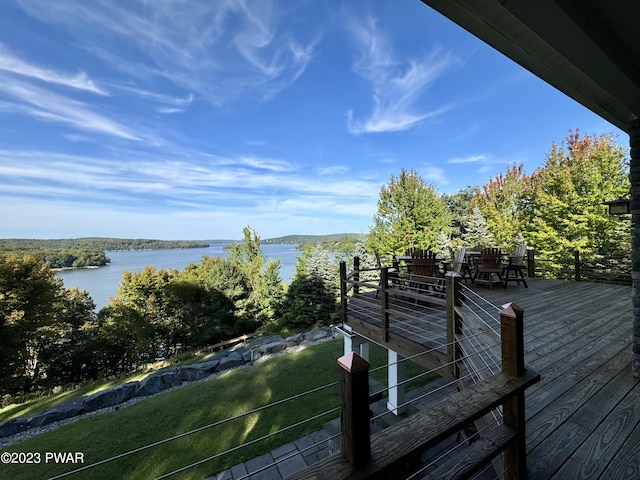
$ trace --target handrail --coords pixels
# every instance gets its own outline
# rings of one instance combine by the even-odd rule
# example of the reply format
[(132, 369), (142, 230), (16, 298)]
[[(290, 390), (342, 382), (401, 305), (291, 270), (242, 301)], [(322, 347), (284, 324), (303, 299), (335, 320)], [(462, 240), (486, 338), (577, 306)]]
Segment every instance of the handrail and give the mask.
[[(523, 394), (525, 389), (538, 382), (540, 378), (539, 374), (533, 371), (526, 371), (522, 376), (513, 376), (501, 372), (486, 381), (472, 386), (465, 390), (447, 397), (434, 407), (405, 419), (375, 435), (371, 439), (371, 461), (360, 468), (354, 467), (340, 454), (335, 454), (324, 461), (306, 469), (291, 477), (290, 480), (323, 480), (391, 478), (391, 471), (394, 478), (404, 478), (419, 469), (421, 454), (492, 410), (518, 395)], [(515, 441), (512, 436), (509, 441)]]
[[(461, 368), (465, 368), (478, 380), (470, 386), (461, 384), (464, 390), (445, 399), (437, 408), (418, 414), (371, 439), (371, 461), (365, 454), (359, 464), (351, 463), (342, 456), (336, 456), (318, 466), (307, 469), (294, 478), (351, 478), (358, 479), (394, 477), (417, 471), (420, 453), (474, 421), (478, 421), (497, 407), (502, 406), (502, 426), (490, 429), (493, 437), (483, 439), (483, 447), (472, 454), (467, 454), (457, 477), (449, 471), (442, 473), (449, 478), (462, 478), (471, 471), (487, 464), (502, 451), (506, 479), (522, 479), (526, 478), (526, 463), (524, 389), (539, 381), (540, 375), (524, 366), (523, 311), (515, 304), (504, 305), (500, 311), (499, 330), (495, 318), (482, 318), (490, 313), (481, 307), (479, 312), (464, 304), (460, 275), (450, 271), (445, 277), (446, 307), (447, 356), (450, 376), (461, 379)], [(389, 295), (426, 298), (406, 288), (388, 288), (388, 268), (381, 268), (381, 284), (374, 286), (376, 298), (359, 295), (364, 300), (352, 304), (352, 308), (360, 308), (365, 315), (375, 316), (376, 309), (382, 317), (382, 342), (388, 341), (389, 315), (393, 310), (389, 303)], [(357, 431), (343, 431), (343, 450), (357, 451)], [(343, 392), (343, 405), (349, 405), (352, 413), (360, 410), (352, 405), (352, 398)], [(344, 317), (348, 307), (358, 297), (352, 296), (350, 302), (343, 298)], [(348, 281), (345, 274), (340, 277), (344, 292)], [(343, 429), (356, 423), (342, 421)], [(365, 378), (359, 385), (369, 385)], [(438, 473), (430, 473), (436, 478), (440, 478)], [(501, 345), (501, 352), (495, 348)]]

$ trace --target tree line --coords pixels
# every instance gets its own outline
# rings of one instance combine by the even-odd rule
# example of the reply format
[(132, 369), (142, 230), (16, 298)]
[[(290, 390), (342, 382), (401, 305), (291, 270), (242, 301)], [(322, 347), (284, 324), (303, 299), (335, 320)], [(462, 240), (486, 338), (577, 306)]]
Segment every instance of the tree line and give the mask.
[(291, 284), (285, 286), (280, 277), (280, 261), (265, 259), (258, 234), (246, 226), (242, 241), (225, 246), (226, 258), (205, 256), (181, 270), (160, 269), (150, 266), (139, 272), (124, 272), (117, 295), (97, 313), (88, 292), (66, 288), (39, 255), (0, 253), (0, 395), (28, 392), (128, 372), (148, 362), (172, 356), (255, 330), (270, 332), (293, 332), (338, 321), (338, 262), (360, 256), (362, 268), (374, 267), (381, 256), (402, 253), (409, 247), (432, 249), (446, 255), (458, 246), (497, 246), (509, 251), (523, 241), (536, 250), (546, 276), (558, 275), (564, 258), (572, 258), (574, 249), (580, 249), (583, 256), (594, 256), (601, 252), (629, 251), (628, 219), (610, 216), (601, 202), (626, 195), (629, 191), (626, 151), (609, 136), (581, 136), (575, 131), (561, 145), (553, 144), (543, 166), (528, 176), (523, 165), (516, 165), (479, 187), (469, 187), (451, 195), (439, 194), (433, 184), (426, 183), (415, 171), (403, 170), (381, 188), (376, 212), (366, 241), (346, 236), (323, 243), (302, 245)]
[(627, 151), (617, 143), (612, 135), (591, 136), (574, 131), (560, 144), (553, 143), (543, 165), (530, 174), (525, 173), (523, 164), (510, 166), (505, 171), (481, 186), (468, 187), (452, 195), (439, 194), (433, 184), (427, 184), (416, 171), (403, 170), (398, 177), (392, 176), (389, 184), (382, 187), (367, 244), (369, 250), (384, 255), (399, 254), (412, 247), (435, 250), (448, 257), (451, 251), (460, 247), (493, 246), (510, 252), (523, 242), (536, 251), (537, 265), (544, 276), (559, 278), (567, 275), (563, 267), (573, 260), (575, 250), (579, 251), (582, 259), (592, 262), (603, 256), (630, 252), (630, 234), (628, 217), (609, 215), (603, 202), (629, 195), (630, 188)]
[(13, 253), (21, 255), (30, 254), (39, 256), (50, 269), (95, 267), (107, 265), (110, 261), (105, 252), (109, 251), (162, 249), (177, 248), (207, 248), (210, 243), (199, 241), (177, 241), (142, 239), (129, 239), (88, 237), (73, 239), (0, 239), (0, 253)]
[(109, 251), (138, 250), (147, 250), (177, 248), (205, 248), (209, 246), (208, 242), (188, 240), (131, 239), (99, 237), (85, 237), (83, 238), (61, 239), (0, 239), (0, 251), (9, 253), (24, 252), (30, 252), (36, 249), (83, 249)]

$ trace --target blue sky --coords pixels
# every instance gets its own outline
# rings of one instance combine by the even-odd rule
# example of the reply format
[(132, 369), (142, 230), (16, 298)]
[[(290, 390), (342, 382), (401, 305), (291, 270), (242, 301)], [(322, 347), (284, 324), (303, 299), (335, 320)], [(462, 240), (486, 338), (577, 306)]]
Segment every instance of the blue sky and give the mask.
[(523, 162), (528, 173), (543, 163), (552, 141), (561, 142), (572, 128), (591, 134), (614, 133), (626, 145), (623, 133), (506, 58), (417, 0), (379, 0), (373, 1), (307, 0), (126, 0), (9, 0), (0, 2), (0, 238), (62, 238), (96, 236), (189, 239), (241, 238), (243, 226), (250, 225), (264, 238), (290, 234), (367, 233), (381, 186), (404, 168), (416, 170), (442, 193), (453, 193), (469, 185), (480, 185), (513, 163)]

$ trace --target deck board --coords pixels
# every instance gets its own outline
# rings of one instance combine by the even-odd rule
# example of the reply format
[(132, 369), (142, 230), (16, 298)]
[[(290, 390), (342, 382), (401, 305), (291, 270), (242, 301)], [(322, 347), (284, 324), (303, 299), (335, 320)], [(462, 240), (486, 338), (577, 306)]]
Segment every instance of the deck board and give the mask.
[(507, 289), (478, 287), (473, 290), (491, 302), (488, 309), (497, 312), (501, 305), (513, 302), (524, 310), (525, 334), (525, 361), (542, 376), (540, 383), (531, 387), (526, 394), (528, 470), (530, 479), (555, 480), (594, 478), (619, 480), (640, 478), (640, 382), (631, 375), (631, 348), (632, 316), (631, 287), (615, 285), (540, 279), (528, 279), (529, 288), (511, 283)]
[(525, 360), (541, 374), (541, 382), (526, 393), (528, 466), (529, 479), (554, 480), (596, 478), (605, 479), (640, 478), (640, 383), (630, 375), (632, 312), (630, 287), (589, 283), (533, 279), (529, 283), (530, 288), (512, 287), (502, 290), (477, 290), (495, 304), (513, 301), (525, 310)]

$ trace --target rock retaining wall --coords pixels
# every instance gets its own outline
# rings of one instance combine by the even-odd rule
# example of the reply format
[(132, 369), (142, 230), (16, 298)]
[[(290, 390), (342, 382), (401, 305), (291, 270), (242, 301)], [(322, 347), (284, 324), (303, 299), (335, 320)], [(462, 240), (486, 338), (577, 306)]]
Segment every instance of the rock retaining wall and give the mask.
[(40, 427), (105, 408), (120, 405), (135, 398), (151, 396), (166, 390), (241, 366), (249, 365), (264, 356), (276, 354), (292, 347), (333, 338), (333, 331), (331, 327), (322, 327), (303, 334), (298, 334), (284, 339), (278, 336), (258, 337), (238, 345), (228, 350), (212, 356), (193, 364), (159, 371), (151, 374), (141, 381), (134, 381), (89, 395), (80, 397), (63, 403), (36, 415), (19, 417), (0, 423), (0, 438), (4, 438), (35, 427)]

